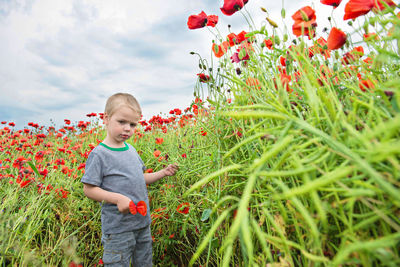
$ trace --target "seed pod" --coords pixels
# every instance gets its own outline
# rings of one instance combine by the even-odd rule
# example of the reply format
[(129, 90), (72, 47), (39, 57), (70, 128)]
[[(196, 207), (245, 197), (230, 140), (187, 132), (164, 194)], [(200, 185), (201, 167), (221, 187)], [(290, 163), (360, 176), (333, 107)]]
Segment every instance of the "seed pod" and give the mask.
[(288, 39), (288, 35), (286, 34), (284, 34), (283, 39), (283, 40), (285, 43)]
[(279, 26), (275, 23), (277, 22), (275, 22), (268, 17), (266, 17), (266, 19), (270, 25), (274, 27), (275, 28), (277, 28)]
[(282, 8), (281, 13), (282, 18), (285, 18), (286, 13), (285, 9)]
[(339, 59), (340, 57), (338, 50), (335, 50), (335, 54), (333, 55), (335, 55), (335, 59)]
[(276, 36), (278, 35), (274, 36), (274, 43), (278, 45), (280, 44), (280, 40), (278, 36)]

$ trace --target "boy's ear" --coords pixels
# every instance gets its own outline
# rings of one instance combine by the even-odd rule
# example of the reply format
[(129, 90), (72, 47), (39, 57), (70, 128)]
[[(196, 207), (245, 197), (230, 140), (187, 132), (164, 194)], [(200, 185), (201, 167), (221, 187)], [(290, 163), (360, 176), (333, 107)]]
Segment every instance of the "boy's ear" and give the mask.
[(103, 124), (107, 125), (109, 120), (109, 117), (107, 113), (104, 113), (103, 120)]

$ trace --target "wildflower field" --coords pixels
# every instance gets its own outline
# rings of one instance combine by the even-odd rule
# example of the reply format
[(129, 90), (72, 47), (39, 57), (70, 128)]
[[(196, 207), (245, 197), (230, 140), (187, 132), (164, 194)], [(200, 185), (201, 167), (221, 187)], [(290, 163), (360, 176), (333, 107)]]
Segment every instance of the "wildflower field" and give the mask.
[[(282, 30), (280, 22), (268, 16), (268, 6), (259, 8), (267, 18), (256, 26), (245, 8), (253, 2), (246, 0), (225, 0), (217, 15), (208, 15), (204, 12), (189, 16), (188, 29), (197, 30), (206, 27), (216, 35), (210, 43), (211, 61), (193, 52), (200, 59), (194, 101), (184, 110), (172, 109), (167, 116), (156, 115), (140, 122), (130, 143), (137, 149), (149, 172), (156, 171), (171, 163), (179, 164), (179, 173), (148, 186), (151, 209), (154, 265), (161, 266), (400, 266), (400, 15), (398, 5), (390, 0), (320, 0), (324, 4), (332, 6), (331, 28), (321, 31), (316, 22), (318, 12), (311, 6), (299, 6), (295, 14), (287, 14), (282, 8), (281, 18), (291, 17), (292, 24), (288, 33)], [(13, 122), (1, 121), (0, 133), (0, 266), (102, 266), (100, 205), (84, 196), (80, 182), (89, 153), (105, 136), (100, 113), (91, 113), (84, 121), (72, 122), (67, 119), (62, 126), (42, 126), (32, 122), (18, 129)], [(234, 14), (248, 21), (249, 27), (241, 32), (221, 33), (218, 29), (218, 16), (230, 16)], [(339, 5), (345, 5), (344, 17), (335, 17), (334, 9)], [(341, 24), (353, 25), (353, 32), (343, 32)]]

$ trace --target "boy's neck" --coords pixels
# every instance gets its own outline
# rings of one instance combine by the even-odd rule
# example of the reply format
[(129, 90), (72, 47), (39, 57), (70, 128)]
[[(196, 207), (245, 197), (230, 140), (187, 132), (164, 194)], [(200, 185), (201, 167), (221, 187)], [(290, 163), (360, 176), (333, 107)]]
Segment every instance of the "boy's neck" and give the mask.
[(126, 146), (125, 142), (120, 143), (110, 142), (110, 140), (108, 140), (107, 138), (105, 139), (101, 142), (109, 147), (114, 148), (122, 148)]

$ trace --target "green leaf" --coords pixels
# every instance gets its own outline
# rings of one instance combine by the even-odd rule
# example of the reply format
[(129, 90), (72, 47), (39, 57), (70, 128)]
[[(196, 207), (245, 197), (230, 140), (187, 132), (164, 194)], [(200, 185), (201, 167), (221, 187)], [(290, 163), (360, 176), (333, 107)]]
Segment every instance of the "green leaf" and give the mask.
[(395, 111), (400, 113), (400, 109), (397, 102), (396, 97), (393, 97), (391, 100), (391, 102), (392, 106)]
[(27, 162), (32, 169), (36, 174), (36, 175), (40, 176), (40, 174), (38, 170), (34, 164), (31, 162), (29, 161)]
[(202, 214), (201, 219), (202, 223), (203, 222), (209, 219), (210, 215), (212, 211), (211, 209), (205, 209)]

